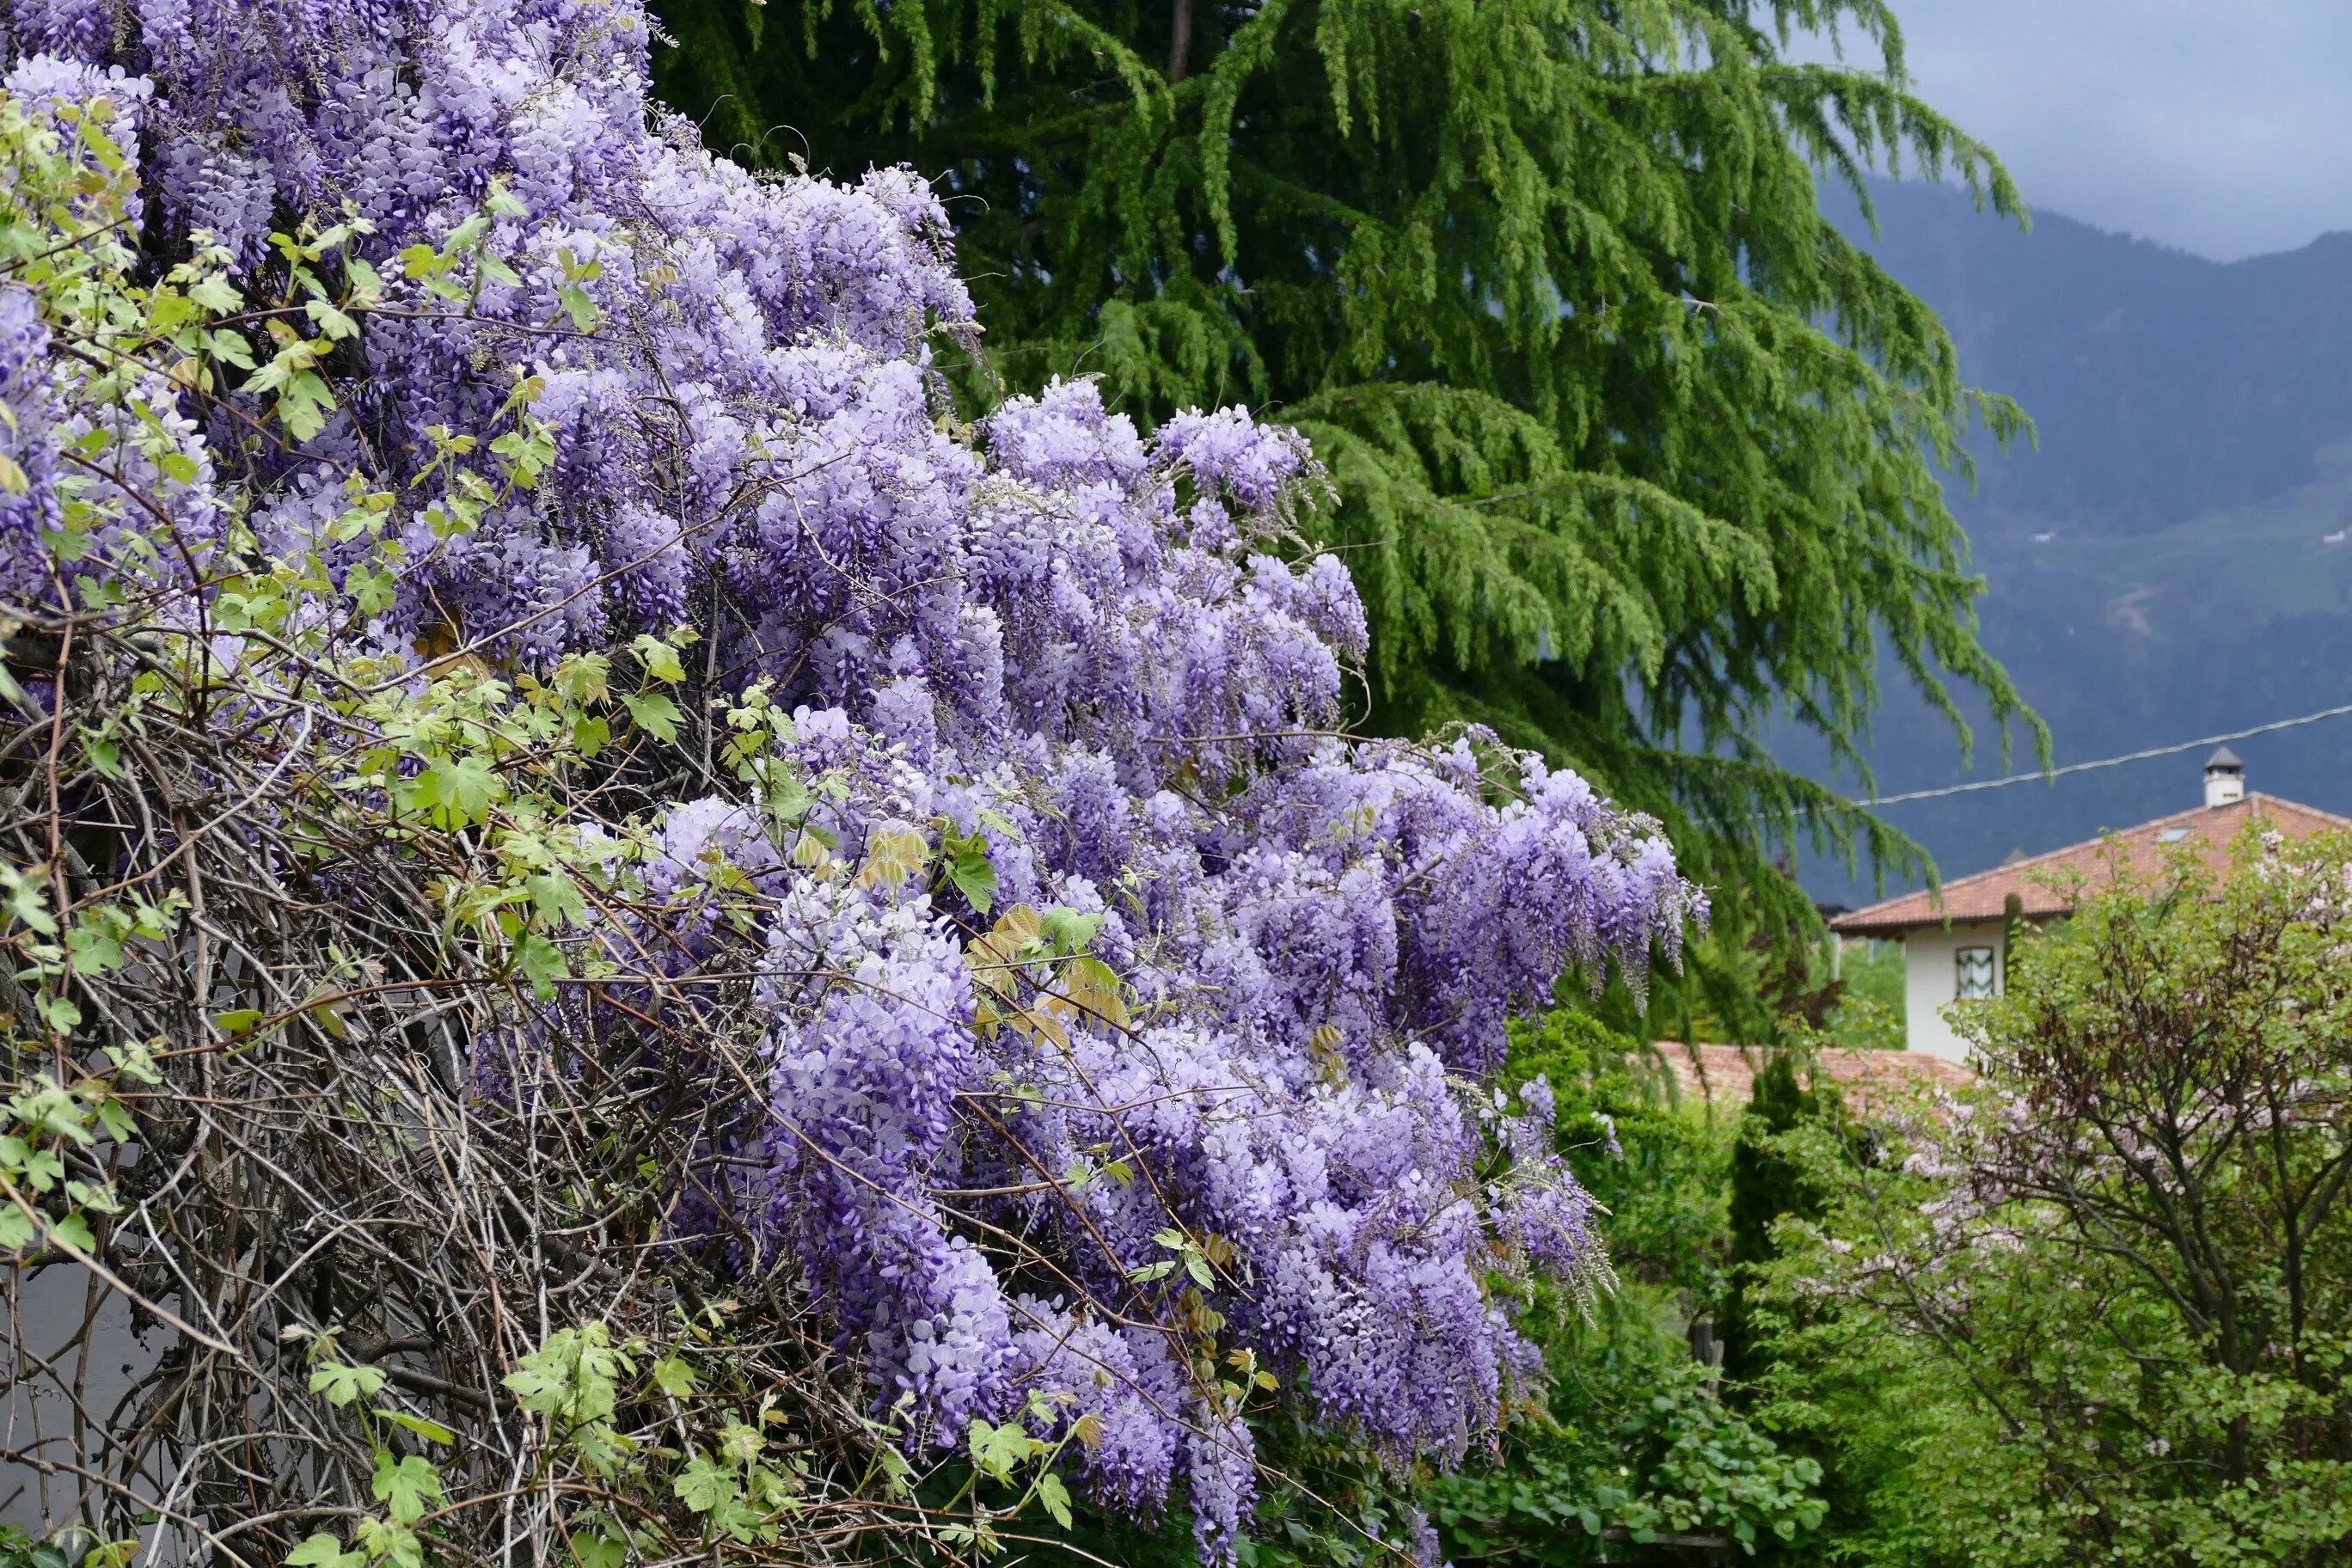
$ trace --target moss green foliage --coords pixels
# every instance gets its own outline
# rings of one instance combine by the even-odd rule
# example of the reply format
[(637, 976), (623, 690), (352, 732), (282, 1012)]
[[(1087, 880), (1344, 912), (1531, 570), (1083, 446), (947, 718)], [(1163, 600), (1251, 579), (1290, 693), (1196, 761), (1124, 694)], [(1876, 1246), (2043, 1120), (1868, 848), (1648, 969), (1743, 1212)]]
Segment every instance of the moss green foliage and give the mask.
[(1670, 1079), (1652, 1053), (1580, 1010), (1567, 1007), (1524, 1029), (1514, 1041), (1513, 1077), (1546, 1076), (1557, 1090), (1559, 1144), (1609, 1213), (1604, 1227), (1620, 1276), (1618, 1289), (1579, 1315), (1569, 1303), (1539, 1294), (1526, 1312), (1552, 1380), (1544, 1406), (1514, 1432), (1496, 1458), (1431, 1487), (1430, 1508), (1454, 1562), (1496, 1559), (1567, 1564), (1619, 1560), (1647, 1544), (1697, 1538), (1763, 1556), (1803, 1543), (1823, 1515), (1817, 1461), (1786, 1448), (1738, 1408), (1717, 1369), (1694, 1359), (1690, 1326), (1708, 1320), (1726, 1285), (1731, 1257), (1732, 1128), (1699, 1106), (1675, 1102)]
[(1808, 1049), (1835, 1032), (1847, 1013), (1847, 984), (1832, 972), (1826, 943), (1813, 940), (1820, 933), (1791, 915), (1774, 910), (1769, 898), (1759, 898), (1752, 887), (1733, 889), (1739, 902), (1721, 922), (1716, 940), (1706, 944), (1699, 962), (1662, 992), (1669, 1011), (1654, 1020), (1629, 1013), (1621, 1019), (1625, 1027), (1637, 1033), (1661, 1032), (1686, 1041)]
[(1823, 1518), (1816, 1461), (1785, 1453), (1772, 1438), (1724, 1403), (1714, 1374), (1686, 1359), (1675, 1362), (1670, 1340), (1652, 1357), (1626, 1356), (1624, 1366), (1596, 1366), (1556, 1429), (1517, 1446), (1507, 1462), (1453, 1479), (1439, 1489), (1435, 1517), (1446, 1531), (1454, 1559), (1506, 1557), (1529, 1563), (1570, 1564), (1623, 1560), (1626, 1548), (1696, 1537), (1720, 1540), (1756, 1556), (1776, 1545), (1798, 1542)]
[(1841, 964), (1842, 989), (1834, 1010), (1824, 1023), (1827, 1043), (1844, 1048), (1905, 1049), (1905, 952), (1899, 942), (1872, 940), (1847, 944)]
[[(77, 1541), (62, 1545), (55, 1542), (36, 1541), (26, 1531), (14, 1525), (0, 1525), (0, 1568), (73, 1568), (77, 1559), (68, 1552), (67, 1545), (79, 1545)], [(81, 1553), (91, 1568), (117, 1568), (130, 1558), (121, 1542), (104, 1542)], [(136, 1542), (127, 1544), (135, 1549)]]
[[(657, 86), (719, 145), (845, 174), (904, 160), (948, 190), (990, 351), (961, 374), (967, 392), (1087, 373), (1146, 421), (1181, 405), (1245, 396), (1310, 434), (1341, 498), (1317, 526), (1352, 565), (1375, 622), (1369, 721), (1398, 733), (1470, 718), (1544, 750), (1666, 824), (1686, 868), (1724, 890), (1723, 921), (1783, 932), (1812, 919), (1774, 858), (1800, 846), (1909, 872), (1919, 858), (1901, 834), (1773, 763), (1757, 737), (1782, 711), (1856, 771), (1882, 667), (1915, 680), (1967, 739), (1955, 696), (1973, 691), (2002, 726), (2028, 714), (1974, 634), (1975, 580), (1941, 487), (1968, 469), (1959, 437), (1978, 418), (2006, 437), (2022, 427), (2012, 405), (1965, 388), (1950, 340), (1933, 315), (1818, 215), (1817, 167), (1861, 193), (1872, 167), (1955, 176), (1998, 213), (2023, 216), (1999, 162), (1910, 92), (1893, 12), (1884, 0), (1523, 0), (1406, 5), (1365, 0), (1213, 4), (657, 0), (678, 47), (657, 51)], [(1885, 72), (1790, 59), (1790, 29), (1832, 29)]]
[(1701, 1106), (1678, 1103), (1671, 1092), (1673, 1080), (1653, 1053), (1578, 1007), (1563, 1007), (1515, 1030), (1507, 1075), (1514, 1085), (1543, 1076), (1555, 1091), (1559, 1145), (1580, 1182), (1608, 1212), (1606, 1230), (1612, 1264), (1622, 1280), (1660, 1287), (1688, 1304), (1708, 1302), (1720, 1291), (1727, 1264), (1727, 1130)]
[(1757, 1271), (1777, 1256), (1773, 1227), (1786, 1215), (1810, 1219), (1819, 1214), (1823, 1196), (1819, 1184), (1784, 1147), (1788, 1135), (1803, 1126), (1843, 1131), (1844, 1108), (1834, 1086), (1825, 1081), (1800, 1081), (1794, 1053), (1776, 1051), (1756, 1075), (1750, 1102), (1739, 1120), (1731, 1157), (1727, 1200), (1730, 1275), (1720, 1321), (1727, 1369), (1742, 1381), (1758, 1376), (1769, 1363), (1759, 1342), (1749, 1297)]
[(1805, 1172), (1779, 1147), (1777, 1140), (1807, 1121), (1836, 1125), (1841, 1109), (1834, 1089), (1829, 1085), (1800, 1083), (1795, 1058), (1787, 1052), (1774, 1053), (1755, 1076), (1750, 1102), (1742, 1115), (1731, 1163), (1729, 1213), (1732, 1263), (1753, 1266), (1772, 1255), (1770, 1227), (1780, 1215), (1816, 1210), (1819, 1197)]
[(1819, 1195), (1815, 1219), (1780, 1219), (1759, 1318), (1773, 1333), (1760, 1415), (1827, 1459), (1832, 1559), (1896, 1568), (2242, 1565), (2317, 1568), (2352, 1554), (2352, 1069), (2343, 1047), (2352, 1014), (2350, 842), (2264, 846), (2250, 834), (2223, 877), (2186, 857), (2158, 878), (2089, 900), (2063, 927), (2030, 935), (2015, 950), (2004, 995), (1970, 1013), (1972, 1042), (1989, 1066), (1986, 1088), (1970, 1101), (1892, 1118), (1868, 1143), (1816, 1122), (1776, 1142)]

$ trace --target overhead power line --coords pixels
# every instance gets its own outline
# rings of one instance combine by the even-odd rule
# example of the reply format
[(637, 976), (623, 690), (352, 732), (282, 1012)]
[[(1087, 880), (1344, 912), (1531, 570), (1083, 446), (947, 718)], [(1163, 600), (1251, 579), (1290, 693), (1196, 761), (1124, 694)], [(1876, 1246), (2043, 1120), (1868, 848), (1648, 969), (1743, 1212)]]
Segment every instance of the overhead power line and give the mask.
[(2093, 761), (2067, 764), (2052, 769), (1875, 797), (1853, 803), (1866, 808), (2000, 788), (2016, 784), (2039, 782), (2200, 750), (2352, 714), (2352, 704), (2344, 704), (2319, 711), (2239, 730)]

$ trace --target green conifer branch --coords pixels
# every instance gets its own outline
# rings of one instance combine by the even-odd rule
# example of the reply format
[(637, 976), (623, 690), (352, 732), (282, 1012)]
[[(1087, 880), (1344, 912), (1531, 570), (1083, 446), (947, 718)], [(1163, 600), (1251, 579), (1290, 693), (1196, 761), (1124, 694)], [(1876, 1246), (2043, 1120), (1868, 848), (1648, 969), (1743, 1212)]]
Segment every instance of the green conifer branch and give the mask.
[[(1871, 174), (1908, 171), (1966, 184), (1982, 210), (2023, 224), (2021, 196), (1994, 153), (1915, 95), (1885, 0), (1300, 0), (1196, 5), (943, 0), (903, 6), (771, 0), (758, 39), (744, 0), (656, 0), (681, 47), (656, 58), (665, 95), (692, 112), (731, 94), (758, 99), (739, 124), (790, 123), (835, 173), (905, 160), (940, 182), (988, 333), (988, 363), (950, 367), (974, 403), (1061, 374), (1089, 374), (1146, 423), (1181, 406), (1245, 398), (1312, 437), (1339, 498), (1309, 523), (1356, 574), (1374, 625), (1373, 722), (1403, 731), (1473, 717), (1589, 772), (1601, 788), (1662, 818), (1725, 906), (1807, 927), (1811, 913), (1775, 862), (1800, 850), (1915, 875), (1926, 860), (1903, 834), (1774, 763), (1757, 738), (1774, 721), (1811, 731), (1865, 792), (1864, 743), (1889, 671), (1948, 719), (1963, 756), (1974, 743), (1965, 710), (1989, 712), (2005, 752), (2020, 731), (2046, 757), (2047, 732), (1977, 637), (1977, 579), (1944, 487), (1973, 482), (1969, 435), (2032, 438), (2021, 410), (1966, 385), (1951, 339), (1929, 310), (1820, 216), (1819, 180), (1841, 182), (1870, 210)], [(1790, 39), (1834, 32), (1849, 61), (1792, 61)], [(1166, 79), (1176, 22), (1186, 26), (1186, 74)]]

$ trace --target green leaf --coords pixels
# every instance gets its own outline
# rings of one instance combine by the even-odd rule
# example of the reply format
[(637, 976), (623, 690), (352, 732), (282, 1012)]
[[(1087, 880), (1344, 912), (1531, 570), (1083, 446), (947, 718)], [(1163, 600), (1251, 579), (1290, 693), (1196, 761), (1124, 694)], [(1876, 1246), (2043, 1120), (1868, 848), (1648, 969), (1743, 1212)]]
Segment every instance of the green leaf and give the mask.
[(283, 1559), (285, 1568), (358, 1568), (366, 1562), (365, 1554), (358, 1552), (346, 1552), (334, 1535), (322, 1531), (309, 1536)]
[(64, 1190), (68, 1200), (80, 1207), (109, 1215), (120, 1213), (122, 1205), (110, 1184), (86, 1183), (79, 1180), (68, 1180), (64, 1183)]
[(516, 968), (530, 982), (537, 997), (544, 1002), (554, 994), (554, 982), (571, 976), (568, 965), (561, 949), (543, 933), (534, 931), (527, 934), (519, 942), (516, 952)]
[(68, 1214), (62, 1218), (50, 1222), (48, 1229), (51, 1239), (57, 1244), (85, 1255), (94, 1253), (97, 1245), (91, 1229), (84, 1215), (77, 1212)]
[(1041, 929), (1057, 955), (1066, 956), (1083, 952), (1091, 945), (1104, 920), (1102, 913), (1083, 914), (1066, 908), (1055, 907), (1045, 910), (1041, 917)]
[(601, 1322), (557, 1331), (540, 1350), (524, 1358), (503, 1384), (518, 1395), (525, 1409), (563, 1418), (576, 1426), (601, 1421), (614, 1413), (618, 1393), (615, 1379), (625, 1370), (625, 1359), (609, 1345), (609, 1330)]
[(719, 1457), (732, 1465), (746, 1466), (757, 1459), (764, 1448), (764, 1437), (757, 1427), (741, 1422), (730, 1422), (719, 1434)]
[(526, 878), (524, 885), (541, 918), (551, 925), (560, 928), (579, 923), (584, 920), (587, 908), (586, 901), (572, 877), (555, 872), (541, 872)]
[(649, 1370), (650, 1378), (655, 1387), (667, 1394), (680, 1398), (689, 1397), (698, 1391), (698, 1378), (692, 1368), (680, 1359), (673, 1356), (657, 1360)]
[(131, 1142), (137, 1136), (136, 1122), (131, 1112), (121, 1101), (110, 1097), (98, 1102), (97, 1115), (110, 1135), (119, 1142)]
[(622, 701), (639, 727), (652, 733), (664, 742), (673, 742), (684, 714), (667, 696), (657, 693), (624, 694)]
[(344, 262), (345, 274), (349, 282), (352, 302), (362, 308), (372, 308), (381, 301), (383, 285), (380, 276), (368, 261), (357, 256), (348, 256)]
[(244, 298), (222, 275), (211, 275), (199, 279), (188, 287), (186, 293), (188, 298), (215, 315), (233, 314), (244, 305)]
[(562, 289), (559, 295), (560, 300), (576, 329), (583, 332), (593, 332), (602, 321), (602, 311), (583, 289), (573, 286)]
[(344, 586), (363, 616), (375, 616), (391, 608), (396, 601), (396, 576), (390, 569), (372, 568), (362, 562), (350, 566), (345, 574)]
[(456, 1434), (445, 1426), (428, 1419), (388, 1407), (373, 1407), (375, 1415), (436, 1445), (450, 1446), (456, 1443)]
[(990, 913), (997, 884), (996, 872), (982, 841), (975, 840), (961, 847), (948, 866), (949, 878), (979, 914), (985, 916)]
[(740, 1486), (733, 1470), (698, 1453), (687, 1464), (673, 1483), (673, 1492), (691, 1512), (707, 1513), (740, 1498)]
[(967, 1446), (976, 1466), (990, 1477), (1001, 1480), (1009, 1479), (1023, 1463), (1042, 1450), (1043, 1443), (1030, 1435), (1017, 1418), (998, 1426), (974, 1417), (967, 1430)]
[(423, 1544), (409, 1524), (390, 1519), (362, 1518), (356, 1526), (357, 1543), (368, 1560), (389, 1568), (423, 1568)]
[(325, 300), (314, 299), (305, 302), (306, 313), (329, 339), (338, 341), (357, 336), (359, 329), (357, 322), (341, 310)]
[(685, 680), (685, 671), (677, 649), (668, 643), (649, 634), (637, 636), (630, 647), (650, 678), (667, 683), (675, 684)]
[(77, 974), (90, 975), (101, 974), (118, 966), (123, 961), (121, 941), (110, 931), (91, 923), (79, 923), (66, 934), (70, 967)]
[(7, 912), (16, 921), (40, 934), (55, 936), (60, 929), (57, 921), (49, 912), (47, 890), (37, 881), (8, 868), (0, 868), (0, 878), (5, 878), (7, 890)]
[(1066, 1530), (1073, 1525), (1069, 1494), (1065, 1484), (1057, 1474), (1048, 1470), (1039, 1478), (1036, 1487), (1036, 1495), (1049, 1515), (1057, 1525)]
[(796, 773), (784, 766), (772, 764), (769, 778), (768, 805), (771, 812), (780, 822), (795, 825), (807, 816), (814, 798), (805, 783)]
[(248, 371), (254, 370), (256, 363), (249, 342), (242, 334), (233, 330), (217, 329), (205, 333), (205, 343), (212, 355), (225, 363)]
[(336, 1407), (348, 1406), (362, 1399), (371, 1399), (381, 1391), (386, 1380), (386, 1373), (380, 1368), (324, 1360), (313, 1369), (309, 1384), (310, 1392), (321, 1394)]
[(429, 1505), (443, 1499), (443, 1483), (436, 1468), (421, 1456), (409, 1455), (395, 1461), (388, 1451), (378, 1450), (371, 1495), (384, 1505), (395, 1521), (412, 1526), (423, 1517)]
[(446, 828), (471, 826), (487, 820), (491, 804), (504, 797), (507, 789), (503, 780), (486, 760), (477, 755), (437, 758), (414, 782), (417, 799), (431, 810), (436, 822)]
[(571, 1534), (573, 1560), (578, 1568), (623, 1568), (627, 1560), (627, 1547), (625, 1542), (608, 1535), (574, 1527)]

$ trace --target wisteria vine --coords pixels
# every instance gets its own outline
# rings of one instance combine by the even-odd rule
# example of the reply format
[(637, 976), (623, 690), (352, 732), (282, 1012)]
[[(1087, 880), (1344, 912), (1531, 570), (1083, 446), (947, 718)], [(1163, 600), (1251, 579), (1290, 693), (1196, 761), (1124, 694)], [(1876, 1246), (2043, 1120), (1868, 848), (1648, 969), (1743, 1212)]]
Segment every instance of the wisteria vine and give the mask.
[[(279, 308), (220, 310), (194, 342), (185, 385), (144, 370), (157, 419), (101, 474), (72, 468), (91, 421), (30, 291), (0, 282), (0, 389), (17, 485), (0, 500), (0, 590), (52, 616), (123, 591), (232, 665), (254, 644), (209, 629), (222, 584), (257, 561), (312, 563), (347, 668), (415, 684), (455, 664), (551, 680), (566, 660), (632, 647), (691, 708), (649, 689), (632, 710), (647, 731), (700, 749), (697, 790), (598, 796), (566, 829), (631, 847), (499, 1029), (474, 1038), (470, 1093), (498, 1095), (518, 1053), (560, 1057), (639, 1032), (709, 1028), (710, 975), (746, 974), (761, 1042), (761, 1113), (719, 1130), (684, 1226), (742, 1270), (788, 1270), (910, 1446), (961, 1443), (970, 1424), (1048, 1409), (1101, 1506), (1149, 1518), (1181, 1486), (1204, 1561), (1230, 1559), (1254, 1494), (1251, 1402), (1292, 1397), (1391, 1461), (1456, 1458), (1531, 1365), (1493, 1281), (1538, 1268), (1589, 1280), (1605, 1271), (1582, 1194), (1552, 1156), (1543, 1087), (1508, 1102), (1484, 1086), (1514, 1012), (1544, 1003), (1567, 969), (1639, 974), (1706, 910), (1652, 825), (1475, 731), (1421, 746), (1344, 734), (1365, 619), (1344, 567), (1297, 542), (1319, 477), (1301, 439), (1234, 409), (1181, 415), (1147, 436), (1076, 381), (959, 426), (930, 362), (940, 336), (975, 332), (936, 198), (911, 173), (762, 180), (712, 154), (647, 97), (647, 19), (633, 0), (13, 0), (4, 10), (8, 100), (66, 126), (100, 102), (146, 196), (135, 252)], [(115, 528), (58, 548), (61, 484), (135, 495)], [(484, 479), (490, 447), (524, 485)]]

